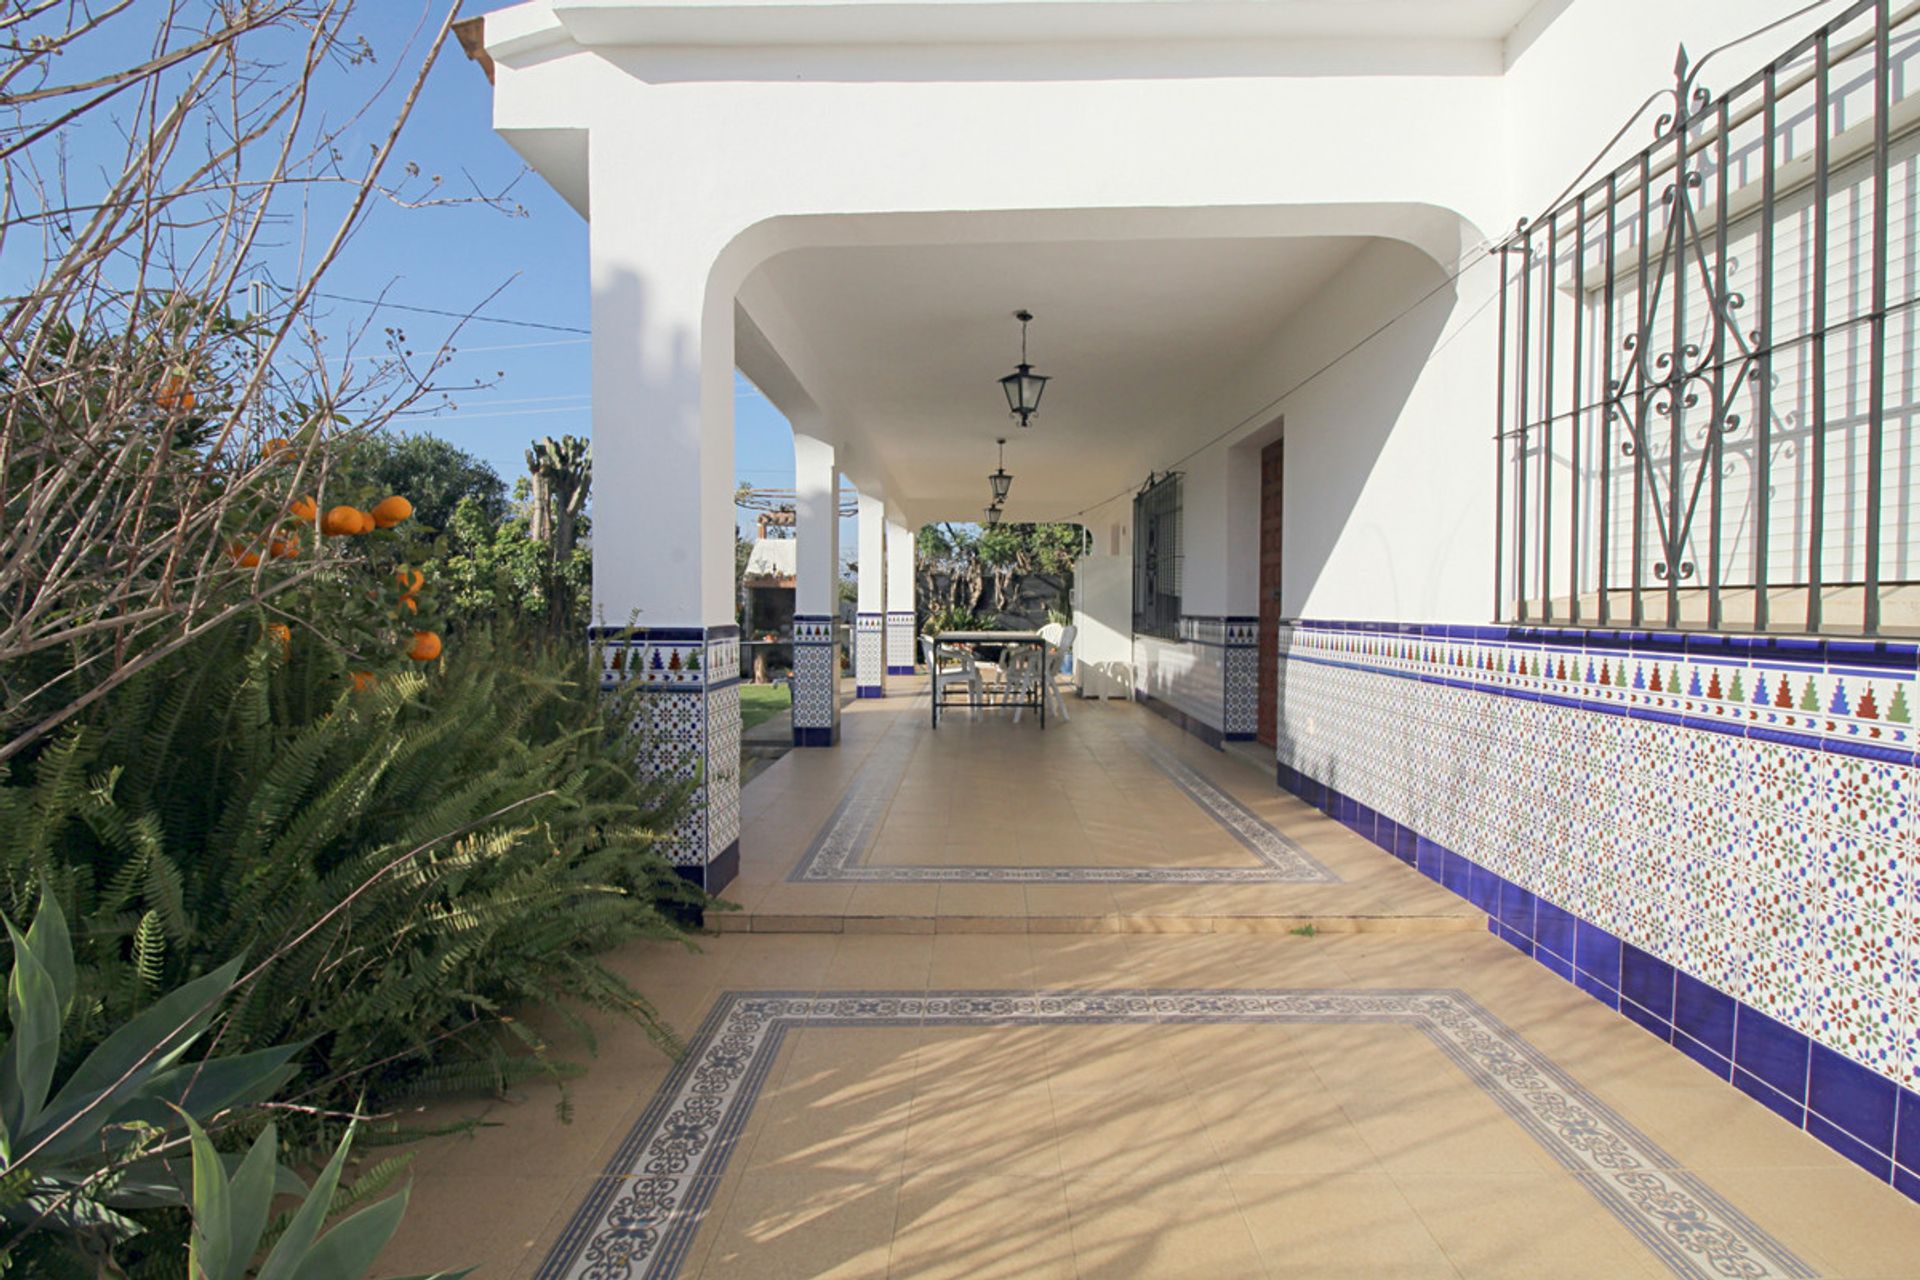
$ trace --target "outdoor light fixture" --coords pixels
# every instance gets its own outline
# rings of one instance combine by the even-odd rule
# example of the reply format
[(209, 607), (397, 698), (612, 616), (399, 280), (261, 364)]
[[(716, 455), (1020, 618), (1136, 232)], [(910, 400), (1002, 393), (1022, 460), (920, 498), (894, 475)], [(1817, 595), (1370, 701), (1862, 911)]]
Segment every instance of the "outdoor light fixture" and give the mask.
[(1018, 417), (1023, 428), (1030, 426), (1030, 418), (1037, 411), (1048, 376), (1035, 374), (1027, 360), (1027, 326), (1033, 318), (1033, 314), (1023, 308), (1013, 315), (1022, 324), (1021, 359), (1015, 372), (999, 379), (1007, 400), (1011, 414)]
[(986, 508), (984, 513), (986, 518), (985, 523), (990, 527), (999, 526), (1001, 515), (1001, 508), (995, 503)]
[(1002, 506), (1006, 500), (1013, 477), (1004, 471), (1004, 446), (1007, 441), (1003, 438), (997, 441), (1000, 448), (1000, 461), (997, 470), (988, 477), (995, 509)]

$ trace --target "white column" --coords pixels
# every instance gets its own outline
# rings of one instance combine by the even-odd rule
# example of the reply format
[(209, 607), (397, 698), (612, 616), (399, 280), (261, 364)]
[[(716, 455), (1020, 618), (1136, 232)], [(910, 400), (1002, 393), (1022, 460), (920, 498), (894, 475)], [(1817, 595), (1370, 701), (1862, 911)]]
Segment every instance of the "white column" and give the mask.
[(916, 659), (916, 594), (915, 561), (916, 530), (897, 514), (889, 514), (886, 523), (886, 661), (888, 675), (912, 676)]
[(676, 869), (711, 892), (721, 890), (737, 873), (739, 854), (739, 637), (734, 615), (732, 553), (733, 502), (732, 303), (710, 305), (707, 275), (716, 249), (652, 234), (630, 216), (640, 179), (625, 180), (620, 165), (596, 165), (591, 221), (592, 425), (596, 495), (593, 545), (595, 625), (589, 630), (602, 654), (602, 687), (627, 704), (620, 710), (637, 728), (637, 768), (645, 775), (697, 783), (664, 851)]
[(831, 746), (837, 742), (839, 727), (838, 588), (839, 577), (838, 510), (839, 471), (833, 444), (797, 430), (794, 439), (796, 491), (796, 600), (793, 626), (794, 678), (793, 730), (795, 746)]
[(884, 625), (886, 616), (885, 509), (882, 499), (862, 492), (858, 502), (857, 584), (858, 593), (855, 629), (855, 671), (857, 696), (861, 698), (884, 697), (886, 667)]

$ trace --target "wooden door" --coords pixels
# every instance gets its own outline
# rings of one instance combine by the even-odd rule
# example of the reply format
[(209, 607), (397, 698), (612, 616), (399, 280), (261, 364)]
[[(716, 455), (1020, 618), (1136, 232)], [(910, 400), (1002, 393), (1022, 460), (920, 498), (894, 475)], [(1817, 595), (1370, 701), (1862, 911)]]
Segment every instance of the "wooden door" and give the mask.
[(1258, 667), (1258, 742), (1271, 747), (1277, 743), (1277, 699), (1279, 624), (1281, 616), (1283, 441), (1276, 441), (1263, 449), (1261, 456)]

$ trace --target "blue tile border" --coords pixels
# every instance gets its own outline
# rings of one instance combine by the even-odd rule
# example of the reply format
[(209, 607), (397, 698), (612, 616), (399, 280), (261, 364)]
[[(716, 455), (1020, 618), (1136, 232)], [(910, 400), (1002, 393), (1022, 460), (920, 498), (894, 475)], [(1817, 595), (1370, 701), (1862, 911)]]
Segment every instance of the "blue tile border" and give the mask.
[(1905, 1088), (1522, 887), (1423, 836), (1415, 836), (1409, 855), (1404, 826), (1380, 817), (1340, 791), (1282, 763), (1276, 771), (1276, 784), (1439, 884), (1489, 912), (1489, 932), (1644, 1029), (1910, 1198), (1920, 1202), (1920, 1093)]

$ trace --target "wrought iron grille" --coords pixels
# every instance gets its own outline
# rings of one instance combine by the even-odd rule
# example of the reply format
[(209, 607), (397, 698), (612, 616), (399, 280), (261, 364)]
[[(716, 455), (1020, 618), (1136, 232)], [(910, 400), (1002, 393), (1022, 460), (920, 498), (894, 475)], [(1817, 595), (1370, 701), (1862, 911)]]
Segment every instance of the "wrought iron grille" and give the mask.
[(1920, 300), (1920, 97), (1911, 92), (1920, 55), (1920, 5), (1860, 0), (1724, 93), (1714, 94), (1683, 47), (1652, 144), (1519, 229), (1500, 246), (1496, 606), (1501, 619), (1567, 625), (1691, 627), (1730, 631), (1920, 632), (1920, 526), (1915, 525), (1920, 361), (1913, 309)]
[(1150, 480), (1135, 497), (1133, 507), (1134, 551), (1133, 630), (1138, 634), (1177, 638), (1181, 611), (1181, 555), (1182, 509), (1180, 473), (1170, 473)]

